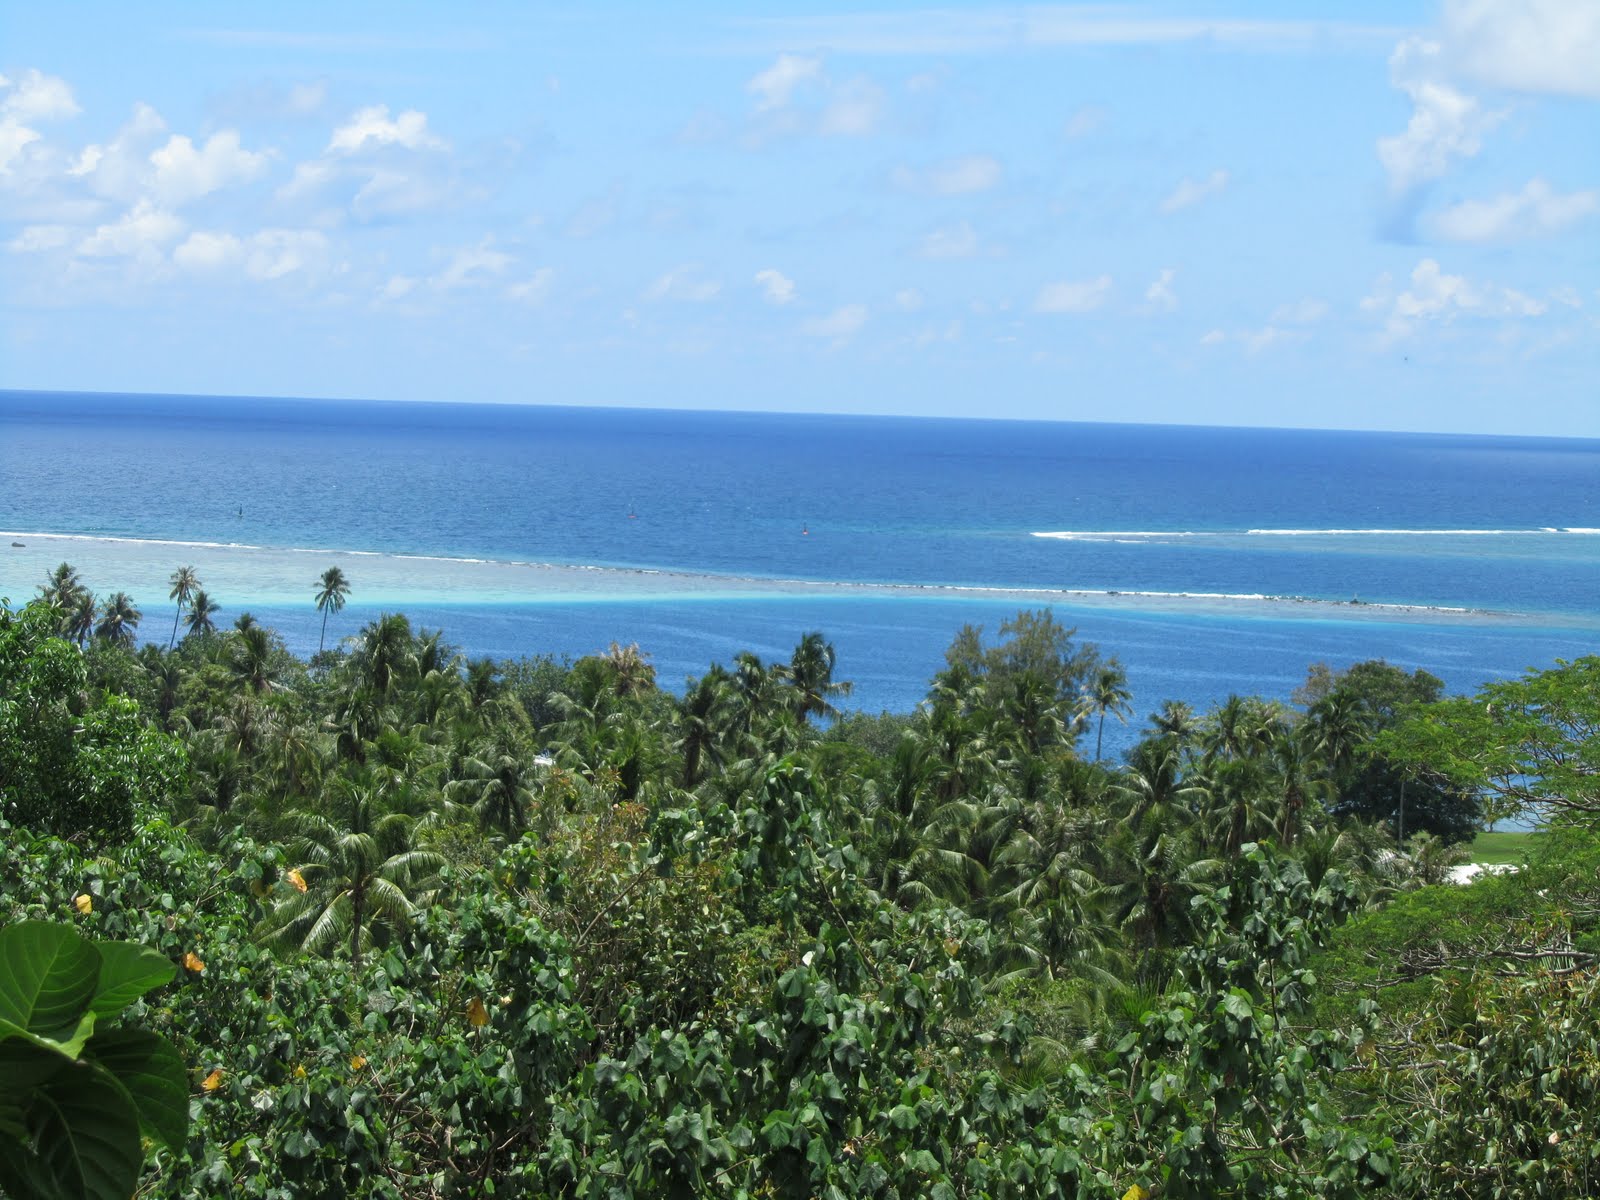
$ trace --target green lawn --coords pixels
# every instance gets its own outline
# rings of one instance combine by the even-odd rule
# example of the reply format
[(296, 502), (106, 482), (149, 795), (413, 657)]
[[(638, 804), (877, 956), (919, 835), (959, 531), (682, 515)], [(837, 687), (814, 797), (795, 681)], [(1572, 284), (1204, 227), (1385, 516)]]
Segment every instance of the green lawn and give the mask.
[(1525, 853), (1531, 846), (1530, 839), (1541, 836), (1539, 832), (1521, 831), (1501, 831), (1495, 832), (1479, 833), (1468, 846), (1471, 862), (1483, 864), (1520, 864)]

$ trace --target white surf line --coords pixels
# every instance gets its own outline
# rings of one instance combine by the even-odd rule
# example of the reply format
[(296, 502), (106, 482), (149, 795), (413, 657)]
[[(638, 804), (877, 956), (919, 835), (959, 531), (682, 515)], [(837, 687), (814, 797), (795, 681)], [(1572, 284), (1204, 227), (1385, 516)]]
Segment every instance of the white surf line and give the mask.
[[(307, 552), (498, 567), (520, 568), (548, 572), (585, 572), (599, 575), (645, 577), (696, 583), (754, 586), (764, 589), (799, 588), (810, 592), (905, 593), (1029, 597), (1062, 600), (1104, 600), (1209, 601), (1249, 604), (1294, 605), (1367, 612), (1428, 613), (1455, 616), (1516, 617), (1514, 612), (1453, 606), (1337, 600), (1298, 595), (1172, 591), (1124, 589), (1083, 589), (1018, 586), (849, 580), (827, 580), (751, 575), (735, 575), (662, 568), (400, 554), (380, 551), (333, 550)], [(167, 545), (222, 550), (263, 550), (267, 548), (252, 545), (51, 533), (13, 534), (0, 531), (0, 536), (157, 546)], [(1145, 536), (1174, 536), (1150, 533)]]

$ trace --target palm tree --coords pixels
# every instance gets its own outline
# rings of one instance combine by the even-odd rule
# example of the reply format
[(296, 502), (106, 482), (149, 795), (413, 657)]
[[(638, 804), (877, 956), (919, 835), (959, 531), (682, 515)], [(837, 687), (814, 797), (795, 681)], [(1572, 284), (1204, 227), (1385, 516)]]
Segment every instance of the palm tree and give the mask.
[(187, 628), (186, 636), (212, 634), (215, 630), (214, 618), (221, 610), (221, 606), (212, 601), (203, 589), (197, 589), (189, 600), (189, 611), (184, 621)]
[(417, 911), (410, 896), (428, 890), (444, 856), (411, 848), (412, 819), (401, 813), (385, 811), (377, 788), (368, 782), (343, 779), (330, 814), (300, 813), (293, 821), (298, 836), (290, 854), (295, 868), (284, 876), (297, 889), (283, 900), (260, 928), (261, 939), (271, 945), (292, 946), (317, 954), (329, 953), (347, 937), (352, 961), (359, 966), (363, 941), (382, 929), (397, 931), (407, 927)]
[(448, 784), (447, 791), (476, 812), (483, 827), (497, 827), (506, 838), (526, 828), (535, 797), (530, 785), (534, 770), (533, 755), (502, 730), (498, 730), (495, 735), (462, 763), (463, 777)]
[(195, 592), (199, 590), (201, 584), (193, 566), (182, 566), (175, 571), (170, 579), (171, 589), (168, 597), (176, 601), (176, 608), (173, 628), (169, 638), (169, 651), (175, 641), (178, 624), (184, 608), (190, 601)]
[(641, 695), (653, 688), (655, 683), (655, 671), (648, 661), (649, 655), (641, 650), (636, 642), (624, 647), (613, 641), (604, 657), (614, 674), (613, 685), (617, 695), (625, 698)]
[(850, 683), (832, 679), (836, 663), (836, 650), (819, 631), (805, 634), (793, 653), (790, 664), (785, 668), (779, 668), (780, 675), (795, 691), (795, 710), (803, 722), (812, 716), (837, 717), (838, 711), (831, 698), (847, 696), (851, 690)]
[(62, 562), (47, 577), (46, 583), (40, 587), (39, 597), (52, 606), (65, 612), (70, 612), (76, 605), (78, 599), (84, 590), (82, 582), (76, 569), (66, 562)]
[(327, 619), (330, 612), (340, 612), (345, 605), (350, 586), (341, 569), (337, 566), (330, 566), (321, 576), (315, 598), (316, 607), (323, 615), (321, 636), (319, 640), (319, 654), (323, 653)]
[(1108, 711), (1117, 716), (1118, 720), (1125, 724), (1132, 695), (1127, 686), (1127, 677), (1120, 665), (1113, 661), (1102, 666), (1097, 670), (1089, 687), (1086, 697), (1089, 709), (1098, 713), (1098, 723), (1095, 761), (1100, 761), (1105, 717)]
[(713, 664), (707, 674), (691, 683), (678, 707), (681, 733), (679, 745), (683, 758), (682, 787), (692, 789), (700, 780), (702, 762), (707, 759), (717, 762), (721, 758), (719, 740), (730, 717), (731, 691), (731, 677), (720, 664)]
[(266, 628), (258, 625), (252, 625), (239, 631), (235, 644), (231, 667), (235, 676), (257, 694), (277, 687), (272, 677), (276, 670), (271, 636)]
[(64, 632), (82, 648), (86, 644), (94, 629), (98, 613), (98, 606), (92, 594), (86, 589), (77, 594), (65, 621)]
[(94, 631), (96, 636), (111, 643), (128, 646), (133, 643), (142, 615), (128, 595), (119, 591), (107, 599), (101, 607), (99, 620)]

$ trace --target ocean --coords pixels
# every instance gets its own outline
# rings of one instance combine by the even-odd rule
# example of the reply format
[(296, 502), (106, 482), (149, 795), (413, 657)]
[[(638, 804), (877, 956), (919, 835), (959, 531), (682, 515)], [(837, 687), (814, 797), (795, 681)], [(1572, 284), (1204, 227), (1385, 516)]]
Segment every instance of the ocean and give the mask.
[(1456, 690), (1600, 649), (1600, 440), (1100, 424), (0, 391), (0, 595), (27, 600), (57, 561), (72, 561), (95, 592), (128, 591), (146, 614), (141, 633), (165, 641), (172, 617), (166, 577), (191, 562), (228, 622), (246, 608), (278, 629), (297, 653), (315, 651), (320, 622), (312, 587), (326, 565), (339, 564), (352, 583), (349, 607), (330, 621), (330, 638), (349, 635), (382, 611), (403, 610), (471, 655), (582, 654), (637, 640), (669, 688), (744, 649), (784, 658), (805, 631), (820, 630), (838, 647), (838, 674), (855, 682), (851, 707), (905, 711), (917, 705), (957, 629), (1043, 606), (1127, 667), (1138, 723), (1167, 697), (1204, 708), (1233, 692), (1287, 697), (1316, 660), (1340, 667), (1367, 657), (1434, 671)]

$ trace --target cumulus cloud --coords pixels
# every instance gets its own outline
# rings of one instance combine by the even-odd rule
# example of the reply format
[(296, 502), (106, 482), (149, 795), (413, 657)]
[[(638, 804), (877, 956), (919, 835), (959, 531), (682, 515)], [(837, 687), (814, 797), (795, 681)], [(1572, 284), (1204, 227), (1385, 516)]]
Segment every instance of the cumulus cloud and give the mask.
[(327, 262), (329, 246), (326, 236), (319, 231), (275, 228), (262, 230), (243, 238), (224, 232), (195, 231), (172, 251), (174, 265), (192, 272), (201, 273), (237, 270), (253, 281), (266, 282), (282, 279), (292, 274), (319, 272)]
[(1404, 132), (1377, 140), (1377, 155), (1389, 178), (1391, 193), (1400, 197), (1445, 174), (1455, 162), (1476, 156), (1481, 149), (1483, 136), (1504, 118), (1505, 113), (1486, 110), (1478, 100), (1462, 91), (1449, 80), (1443, 47), (1436, 41), (1413, 37), (1401, 42), (1390, 59), (1391, 81), (1411, 99), (1412, 113)]
[(152, 183), (156, 198), (166, 204), (179, 205), (230, 185), (250, 181), (266, 169), (270, 155), (243, 150), (237, 130), (224, 130), (212, 135), (198, 150), (189, 136), (173, 135), (167, 143), (148, 156), (154, 171)]
[(76, 252), (84, 257), (150, 257), (163, 253), (165, 246), (178, 238), (184, 230), (184, 222), (172, 213), (156, 207), (148, 201), (141, 201), (116, 221), (100, 225), (77, 245)]
[(1162, 270), (1158, 276), (1147, 288), (1145, 294), (1146, 305), (1157, 311), (1172, 311), (1178, 308), (1178, 299), (1172, 287), (1176, 274), (1176, 269), (1167, 268)]
[(14, 164), (21, 159), (28, 146), (39, 141), (41, 136), (32, 125), (37, 122), (64, 119), (80, 112), (69, 85), (62, 78), (46, 75), (36, 69), (30, 69), (14, 80), (0, 74), (0, 176), (10, 175)]
[(1472, 281), (1463, 276), (1447, 274), (1433, 258), (1424, 258), (1414, 269), (1405, 288), (1397, 292), (1388, 276), (1380, 277), (1372, 293), (1361, 301), (1363, 311), (1386, 314), (1386, 333), (1392, 339), (1408, 336), (1424, 323), (1447, 325), (1462, 317), (1494, 317), (1525, 318), (1541, 316), (1549, 309), (1546, 303), (1514, 289)]
[(923, 238), (918, 251), (921, 257), (932, 259), (956, 259), (972, 257), (979, 252), (979, 236), (970, 224), (963, 222), (955, 226), (932, 231)]
[(1594, 0), (1446, 0), (1442, 16), (1443, 36), (1454, 63), (1470, 79), (1488, 86), (1533, 93), (1552, 93), (1600, 99), (1600, 4)]
[(1177, 186), (1161, 203), (1160, 208), (1163, 213), (1173, 213), (1192, 206), (1211, 196), (1219, 194), (1225, 190), (1230, 180), (1229, 172), (1219, 168), (1203, 179), (1184, 178)]
[(1437, 213), (1428, 224), (1432, 232), (1442, 240), (1475, 243), (1519, 240), (1557, 233), (1600, 210), (1600, 191), (1590, 190), (1564, 194), (1557, 193), (1542, 178), (1534, 178), (1521, 191), (1483, 200), (1469, 200)]
[(707, 278), (697, 264), (684, 264), (668, 271), (652, 282), (644, 293), (644, 299), (651, 301), (674, 301), (696, 303), (709, 302), (721, 292), (721, 281)]
[(1101, 307), (1109, 296), (1113, 283), (1112, 276), (1102, 275), (1094, 279), (1079, 281), (1062, 281), (1049, 283), (1041, 287), (1035, 299), (1034, 310), (1041, 313), (1066, 314), (1079, 314), (1091, 312)]
[(864, 75), (840, 81), (829, 75), (821, 57), (783, 53), (772, 64), (746, 82), (746, 91), (755, 97), (755, 121), (748, 138), (755, 145), (777, 136), (808, 134), (823, 136), (863, 136), (876, 131), (886, 105), (886, 94), (880, 86)]
[(766, 268), (756, 273), (753, 280), (762, 287), (764, 299), (769, 303), (779, 306), (786, 305), (795, 299), (796, 288), (793, 280), (774, 268)]
[(360, 109), (334, 131), (326, 150), (330, 154), (349, 155), (373, 148), (396, 146), (411, 150), (442, 150), (448, 148), (446, 142), (429, 131), (425, 114), (417, 110), (405, 110), (391, 120), (388, 106), (379, 104)]
[(974, 154), (951, 159), (920, 170), (903, 167), (896, 170), (894, 178), (898, 185), (909, 190), (949, 196), (977, 193), (991, 189), (999, 183), (1002, 173), (1001, 163), (990, 155)]
[(166, 123), (152, 106), (141, 103), (135, 105), (132, 116), (107, 143), (87, 144), (67, 169), (67, 176), (82, 179), (98, 195), (126, 203), (148, 196), (152, 186), (154, 170), (151, 160), (151, 148), (159, 137), (167, 131)]
[(797, 89), (803, 85), (821, 80), (823, 64), (821, 58), (792, 54), (780, 54), (774, 63), (750, 79), (745, 89), (757, 98), (757, 112), (764, 112), (788, 106)]
[(826, 315), (805, 321), (800, 330), (808, 336), (832, 340), (836, 345), (849, 341), (864, 327), (868, 319), (868, 308), (863, 304), (856, 303), (843, 306)]

